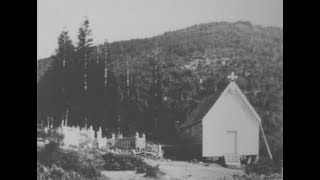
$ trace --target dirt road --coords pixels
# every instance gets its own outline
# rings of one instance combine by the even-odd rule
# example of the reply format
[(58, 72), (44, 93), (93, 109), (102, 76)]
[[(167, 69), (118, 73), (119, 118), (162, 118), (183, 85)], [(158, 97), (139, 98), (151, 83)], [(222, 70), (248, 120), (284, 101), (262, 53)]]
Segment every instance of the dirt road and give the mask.
[[(160, 179), (167, 180), (218, 180), (224, 177), (228, 178), (235, 174), (241, 174), (244, 173), (240, 170), (224, 168), (218, 165), (214, 164), (209, 164), (209, 166), (205, 166), (204, 164), (196, 164), (188, 162), (180, 161), (160, 160), (156, 160), (147, 158), (143, 158), (145, 162), (153, 166), (158, 165), (161, 170), (168, 174)], [(133, 171), (117, 171), (119, 172), (111, 171), (104, 171), (101, 173), (109, 178), (106, 179), (111, 179), (136, 180), (140, 179), (149, 180), (149, 178), (143, 177), (143, 174), (137, 174)]]

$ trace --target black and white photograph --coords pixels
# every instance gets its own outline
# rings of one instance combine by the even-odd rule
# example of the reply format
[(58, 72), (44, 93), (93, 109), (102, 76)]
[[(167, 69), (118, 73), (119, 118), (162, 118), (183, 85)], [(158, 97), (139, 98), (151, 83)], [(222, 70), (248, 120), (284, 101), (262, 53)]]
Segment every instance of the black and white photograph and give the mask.
[(248, 180), (283, 179), (283, 0), (37, 0), (37, 180), (44, 180)]

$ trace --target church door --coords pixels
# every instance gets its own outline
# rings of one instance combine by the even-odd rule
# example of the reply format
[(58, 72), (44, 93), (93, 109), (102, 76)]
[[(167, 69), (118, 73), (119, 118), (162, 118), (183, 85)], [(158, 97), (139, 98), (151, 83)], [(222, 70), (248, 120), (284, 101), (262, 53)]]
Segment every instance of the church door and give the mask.
[(229, 151), (225, 153), (237, 153), (237, 131), (227, 131), (227, 141), (226, 139), (227, 143), (226, 141), (227, 145), (227, 151)]

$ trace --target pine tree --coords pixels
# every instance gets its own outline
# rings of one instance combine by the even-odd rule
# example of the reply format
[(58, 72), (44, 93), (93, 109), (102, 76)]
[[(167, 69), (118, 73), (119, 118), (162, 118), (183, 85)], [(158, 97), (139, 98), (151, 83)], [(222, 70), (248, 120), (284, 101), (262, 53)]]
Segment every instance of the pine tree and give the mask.
[(88, 96), (87, 92), (88, 86), (88, 70), (89, 60), (92, 50), (92, 43), (93, 39), (89, 37), (91, 36), (91, 30), (89, 27), (89, 21), (86, 17), (83, 23), (82, 23), (78, 33), (77, 53), (77, 57), (79, 65), (78, 68), (80, 68), (78, 72), (78, 76), (81, 77), (80, 88), (79, 93), (79, 101), (78, 99), (79, 107), (79, 122), (81, 126), (85, 126), (88, 120)]
[(157, 135), (161, 132), (159, 124), (160, 124), (161, 118), (160, 119), (162, 104), (162, 81), (161, 66), (161, 62), (159, 57), (160, 51), (158, 47), (158, 43), (156, 41), (156, 46), (154, 51), (153, 52), (153, 57), (150, 62), (152, 75), (152, 84), (150, 90), (150, 109), (152, 120), (153, 121), (151, 126), (155, 135), (156, 133)]
[(99, 122), (101, 118), (102, 99), (103, 95), (104, 83), (104, 71), (103, 66), (101, 62), (101, 58), (100, 47), (96, 46), (92, 52), (90, 58), (90, 59), (87, 70), (87, 83), (88, 87), (86, 91), (86, 101), (87, 105), (86, 107), (87, 117), (88, 123), (87, 121), (88, 126), (93, 125), (94, 130), (98, 130), (98, 128), (100, 123)]
[(55, 65), (58, 70), (59, 76), (59, 89), (61, 89), (61, 105), (60, 105), (62, 113), (62, 119), (66, 119), (67, 117), (67, 112), (69, 112), (70, 106), (70, 102), (72, 93), (71, 91), (72, 87), (70, 87), (72, 79), (71, 78), (71, 68), (74, 57), (74, 53), (75, 47), (74, 47), (70, 38), (68, 34), (68, 32), (69, 31), (63, 30), (58, 38), (58, 47), (56, 50), (56, 56), (55, 54), (56, 63)]
[(51, 65), (45, 73), (45, 76), (41, 82), (38, 87), (39, 97), (38, 97), (40, 105), (39, 106), (39, 116), (46, 124), (48, 118), (56, 126), (60, 125), (61, 120), (65, 118), (69, 89), (67, 85), (68, 85), (68, 72), (67, 68), (71, 63), (73, 55), (74, 48), (70, 39), (67, 31), (63, 30), (58, 39), (58, 47), (55, 55), (51, 57), (52, 61)]
[(104, 84), (102, 100), (103, 100), (102, 105), (102, 113), (101, 124), (104, 129), (106, 128), (111, 131), (115, 131), (118, 127), (117, 126), (117, 121), (119, 118), (119, 109), (118, 111), (120, 101), (119, 96), (117, 79), (115, 75), (114, 64), (114, 58), (116, 57), (112, 57), (111, 52), (110, 45), (106, 40), (102, 48), (102, 52), (101, 61), (103, 66), (104, 78)]

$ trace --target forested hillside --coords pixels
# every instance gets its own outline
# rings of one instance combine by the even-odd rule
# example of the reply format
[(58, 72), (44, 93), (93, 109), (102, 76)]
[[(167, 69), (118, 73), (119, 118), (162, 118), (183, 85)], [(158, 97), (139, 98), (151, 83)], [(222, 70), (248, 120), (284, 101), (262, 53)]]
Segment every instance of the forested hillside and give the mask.
[[(62, 32), (58, 40), (58, 47), (55, 56), (38, 61), (38, 121), (46, 123), (49, 119), (56, 126), (67, 117), (69, 124), (84, 126), (85, 124), (92, 125), (96, 128), (101, 125), (107, 134), (121, 130), (124, 134), (133, 134), (136, 130), (147, 133), (147, 137), (153, 137), (165, 142), (175, 139), (178, 132), (178, 127), (202, 99), (210, 95), (218, 97), (228, 83), (227, 75), (234, 71), (238, 77), (237, 83), (263, 120), (263, 127), (274, 155), (282, 151), (283, 109), (283, 29), (274, 27), (262, 27), (253, 25), (249, 22), (221, 22), (196, 25), (183, 29), (166, 33), (150, 38), (106, 43), (95, 46), (91, 44), (89, 22), (86, 20), (79, 29), (77, 45), (71, 41), (66, 31)], [(266, 152), (262, 144), (262, 153)]]

